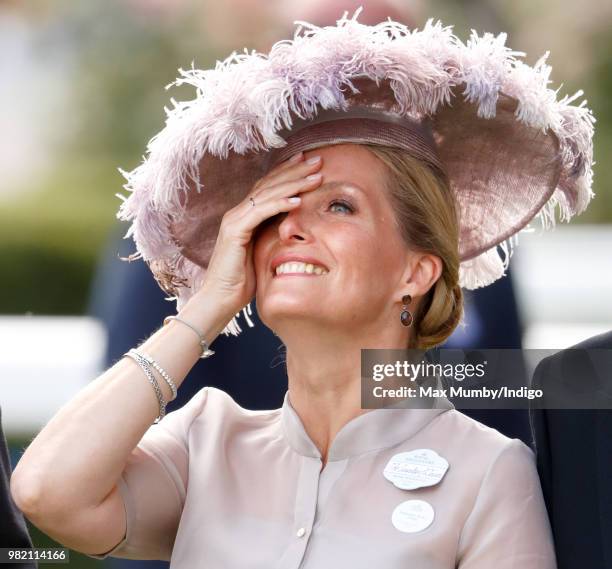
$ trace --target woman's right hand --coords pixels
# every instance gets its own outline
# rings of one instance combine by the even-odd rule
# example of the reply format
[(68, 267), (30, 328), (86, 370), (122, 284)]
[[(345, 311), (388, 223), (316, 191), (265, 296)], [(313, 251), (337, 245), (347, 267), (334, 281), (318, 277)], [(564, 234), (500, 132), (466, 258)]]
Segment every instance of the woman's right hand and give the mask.
[[(258, 225), (276, 215), (299, 207), (301, 200), (296, 194), (316, 189), (321, 183), (322, 177), (317, 171), (321, 168), (322, 158), (314, 162), (312, 158), (306, 161), (301, 152), (271, 170), (255, 184), (243, 201), (224, 214), (203, 285), (199, 292), (206, 294), (214, 293), (234, 315), (254, 298), (256, 287), (256, 280), (253, 259), (253, 234)], [(256, 203), (254, 207), (250, 198)]]

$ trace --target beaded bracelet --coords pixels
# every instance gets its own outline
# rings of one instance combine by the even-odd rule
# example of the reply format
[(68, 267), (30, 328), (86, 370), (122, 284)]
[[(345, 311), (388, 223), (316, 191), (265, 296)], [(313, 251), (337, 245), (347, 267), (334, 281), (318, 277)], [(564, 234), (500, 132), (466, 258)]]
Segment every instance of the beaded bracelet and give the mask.
[(137, 351), (136, 349), (131, 349), (130, 352), (134, 352), (138, 355), (143, 358), (152, 366), (157, 370), (168, 385), (172, 392), (172, 399), (169, 401), (173, 401), (177, 396), (177, 389), (176, 385), (165, 370), (160, 366), (156, 360), (146, 353)]
[(165, 415), (166, 406), (166, 402), (160, 387), (146, 360), (137, 353), (130, 350), (127, 353), (123, 354), (135, 360), (144, 372), (155, 391), (158, 400), (159, 408), (159, 416), (154, 420), (154, 424), (159, 423)]

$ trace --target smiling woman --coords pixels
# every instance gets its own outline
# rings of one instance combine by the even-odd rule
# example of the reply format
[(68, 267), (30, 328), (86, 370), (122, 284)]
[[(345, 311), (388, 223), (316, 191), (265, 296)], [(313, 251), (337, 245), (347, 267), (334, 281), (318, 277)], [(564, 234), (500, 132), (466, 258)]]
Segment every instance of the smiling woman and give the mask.
[[(373, 27), (358, 24), (356, 16), (324, 29), (303, 24), (293, 41), (276, 43), (269, 54), (234, 54), (211, 71), (185, 71), (181, 80), (197, 86), (196, 99), (175, 106), (164, 129), (151, 141), (145, 162), (130, 173), (120, 218), (133, 221), (129, 233), (161, 285), (177, 299), (178, 315), (84, 389), (55, 416), (26, 450), (12, 477), (12, 496), (30, 519), (59, 542), (96, 557), (170, 560), (172, 567), (332, 568), (415, 567), (422, 569), (553, 569), (556, 564), (550, 527), (531, 449), (458, 412), (442, 392), (428, 409), (361, 408), (361, 349), (431, 347), (444, 341), (462, 318), (462, 288), (485, 286), (503, 276), (512, 237), (537, 215), (550, 222), (558, 205), (566, 219), (583, 210), (591, 199), (592, 117), (584, 106), (574, 107), (547, 88), (547, 67), (529, 68), (504, 46), (505, 36), (473, 36), (466, 46), (439, 22), (415, 32), (392, 20)], [(184, 407), (164, 417), (165, 405), (198, 358), (212, 355), (208, 347), (221, 332), (239, 334), (238, 315), (256, 297), (260, 319), (281, 338), (287, 349), (288, 388), (281, 409), (254, 412), (241, 408), (222, 390), (204, 387)], [(266, 378), (244, 377), (248, 381), (266, 387)], [(72, 460), (57, 461), (69, 445)]]
[[(337, 326), (359, 326), (364, 346), (374, 338), (383, 338), (389, 322), (396, 318), (403, 295), (410, 294), (415, 302), (412, 330), (405, 330), (401, 346), (424, 348), (439, 344), (450, 335), (459, 321), (462, 311), (462, 294), (458, 282), (458, 222), (452, 194), (442, 172), (438, 175), (404, 150), (372, 145), (338, 144), (309, 151), (307, 160), (321, 160), (322, 183), (316, 191), (305, 194), (299, 206), (287, 213), (280, 214), (258, 228), (254, 242), (258, 313), (264, 322), (284, 339), (289, 334), (278, 321), (285, 307), (288, 325), (291, 329), (301, 320), (300, 333), (306, 333), (312, 324), (331, 330)], [(315, 288), (309, 276), (317, 276), (316, 266), (326, 275)], [(290, 265), (291, 261), (305, 263), (303, 271), (298, 265)], [(308, 297), (304, 297), (300, 282), (308, 289)], [(397, 286), (410, 280), (413, 286)], [(310, 264), (313, 273), (305, 272)], [(294, 143), (289, 137), (288, 147)], [(280, 264), (280, 275), (275, 274)]]

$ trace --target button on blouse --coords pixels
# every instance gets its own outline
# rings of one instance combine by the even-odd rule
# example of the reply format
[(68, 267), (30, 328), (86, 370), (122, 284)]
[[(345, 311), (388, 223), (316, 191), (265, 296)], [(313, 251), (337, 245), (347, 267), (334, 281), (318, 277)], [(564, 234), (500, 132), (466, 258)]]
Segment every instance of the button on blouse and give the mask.
[[(518, 439), (510, 439), (455, 410), (449, 401), (441, 397), (432, 409), (380, 409), (364, 412), (344, 425), (331, 444), (326, 465), (291, 404), (287, 390), (282, 407), (271, 411), (251, 411), (241, 408), (227, 393), (212, 387), (204, 387), (183, 407), (150, 427), (131, 454), (118, 484), (126, 507), (127, 535), (112, 551), (94, 558), (116, 557), (169, 560), (172, 569), (210, 568), (320, 569), (344, 567), (358, 569), (381, 565), (387, 568), (460, 569), (551, 569), (556, 567), (551, 533), (532, 451)], [(437, 484), (412, 490), (399, 489), (382, 474), (388, 462), (396, 454), (420, 449), (432, 449), (449, 463), (448, 470)], [(412, 499), (426, 502), (433, 510), (433, 521), (421, 529), (405, 531), (395, 526), (391, 518), (396, 507)]]

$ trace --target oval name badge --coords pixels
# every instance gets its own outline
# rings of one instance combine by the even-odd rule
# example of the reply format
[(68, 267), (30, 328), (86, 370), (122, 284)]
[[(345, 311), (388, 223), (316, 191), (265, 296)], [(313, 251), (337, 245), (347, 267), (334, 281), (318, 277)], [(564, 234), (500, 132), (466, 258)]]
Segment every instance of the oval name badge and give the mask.
[(440, 482), (449, 467), (449, 463), (446, 460), (431, 449), (418, 449), (400, 453), (393, 456), (387, 464), (383, 472), (385, 478), (394, 484), (398, 488), (406, 490), (411, 490), (434, 485)]
[(430, 526), (434, 518), (434, 512), (433, 508), (428, 502), (421, 500), (409, 500), (401, 503), (395, 508), (392, 514), (392, 522), (395, 528), (406, 533), (415, 533), (423, 530)]

